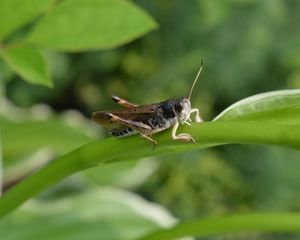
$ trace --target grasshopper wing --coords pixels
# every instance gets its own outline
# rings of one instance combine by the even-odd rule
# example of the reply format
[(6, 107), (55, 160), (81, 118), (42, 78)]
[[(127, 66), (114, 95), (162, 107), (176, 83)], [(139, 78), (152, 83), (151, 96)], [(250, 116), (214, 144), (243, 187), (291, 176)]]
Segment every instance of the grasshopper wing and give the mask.
[(132, 108), (115, 110), (101, 111), (93, 112), (92, 115), (92, 119), (97, 123), (102, 126), (106, 128), (113, 129), (111, 128), (120, 129), (124, 128), (124, 125), (121, 124), (116, 122), (111, 121), (111, 116), (110, 118), (109, 114), (113, 114), (121, 118), (125, 119), (139, 122), (146, 123), (148, 119), (156, 115), (157, 113), (158, 104), (152, 104), (150, 105), (140, 106)]

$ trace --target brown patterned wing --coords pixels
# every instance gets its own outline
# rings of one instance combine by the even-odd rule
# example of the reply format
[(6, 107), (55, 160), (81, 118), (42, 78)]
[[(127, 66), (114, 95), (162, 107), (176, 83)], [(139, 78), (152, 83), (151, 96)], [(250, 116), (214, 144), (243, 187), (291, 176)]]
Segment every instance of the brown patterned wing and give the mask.
[(106, 114), (109, 113), (119, 116), (119, 117), (124, 119), (131, 120), (139, 122), (147, 123), (147, 120), (157, 114), (157, 110), (158, 104), (153, 104), (151, 105), (139, 106), (137, 107), (125, 109), (102, 111), (93, 112), (92, 114), (92, 118), (95, 122), (104, 127), (110, 129), (114, 128), (117, 129), (121, 129), (125, 128), (125, 126), (119, 123), (111, 121), (110, 116)]

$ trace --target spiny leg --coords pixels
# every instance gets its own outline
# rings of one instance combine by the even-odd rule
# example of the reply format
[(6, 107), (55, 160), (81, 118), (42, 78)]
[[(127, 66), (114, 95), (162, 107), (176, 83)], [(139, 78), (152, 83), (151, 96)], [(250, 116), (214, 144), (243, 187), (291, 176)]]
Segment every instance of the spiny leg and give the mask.
[(139, 132), (148, 131), (152, 130), (150, 129), (152, 128), (148, 125), (141, 122), (137, 122), (132, 120), (128, 120), (120, 117), (114, 114), (110, 113), (106, 113), (107, 116), (109, 116), (111, 121), (120, 123), (121, 124), (133, 129)]
[(151, 135), (147, 135), (141, 134), (139, 135), (147, 140), (151, 141), (153, 144), (153, 149), (155, 149), (155, 148), (158, 144), (156, 140), (155, 142), (155, 140), (151, 138)]
[(176, 123), (173, 127), (172, 130), (172, 134), (171, 136), (173, 140), (191, 141), (195, 144), (196, 144), (196, 142), (194, 138), (189, 134), (185, 133), (182, 133), (176, 136), (176, 132), (178, 128), (179, 124), (177, 121)]
[(203, 121), (200, 115), (199, 109), (195, 108), (191, 109), (191, 112), (189, 113), (194, 113), (195, 112), (196, 113), (195, 118), (195, 122), (203, 122)]
[(135, 130), (141, 133), (140, 134), (140, 136), (152, 142), (153, 144), (153, 148), (154, 150), (158, 143), (149, 136), (151, 135), (147, 135), (140, 132), (147, 131), (151, 130), (151, 128), (150, 126), (140, 122), (136, 122), (131, 120), (127, 120), (120, 117), (116, 115), (109, 113), (106, 114), (111, 118), (112, 121), (121, 123), (122, 124), (129, 127), (130, 128)]
[(127, 100), (117, 97), (119, 96), (114, 96), (113, 94), (112, 99), (112, 100), (116, 102), (118, 104), (126, 108), (131, 108), (138, 107), (138, 104), (128, 102)]

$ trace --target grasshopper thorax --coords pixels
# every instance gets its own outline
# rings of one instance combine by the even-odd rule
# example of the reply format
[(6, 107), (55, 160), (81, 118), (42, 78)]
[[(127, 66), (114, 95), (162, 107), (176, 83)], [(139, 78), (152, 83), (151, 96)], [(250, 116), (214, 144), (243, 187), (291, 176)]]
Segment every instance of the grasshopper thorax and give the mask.
[(174, 99), (170, 99), (165, 101), (161, 103), (160, 108), (161, 106), (162, 116), (166, 119), (173, 119), (175, 118), (181, 122), (185, 122), (189, 120), (190, 119), (191, 105), (190, 100), (184, 97), (179, 97), (181, 98)]

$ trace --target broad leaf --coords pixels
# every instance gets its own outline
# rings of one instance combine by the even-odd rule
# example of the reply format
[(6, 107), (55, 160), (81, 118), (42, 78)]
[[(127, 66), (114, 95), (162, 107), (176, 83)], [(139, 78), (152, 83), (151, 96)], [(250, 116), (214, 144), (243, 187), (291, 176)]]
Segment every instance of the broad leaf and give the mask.
[(252, 120), (259, 121), (257, 120), (270, 121), (275, 123), (292, 124), (300, 124), (300, 90), (298, 89), (296, 90), (284, 90), (264, 93), (249, 97), (237, 102), (226, 109), (214, 119), (214, 121), (233, 120)]
[(1, 50), (0, 54), (4, 60), (16, 73), (29, 82), (34, 84), (38, 84), (51, 87), (52, 83), (46, 62), (41, 53), (37, 49), (30, 47), (8, 47)]
[(42, 19), (38, 23), (31, 33), (28, 38), (29, 42), (53, 49), (67, 51), (81, 51), (93, 49), (104, 49), (114, 47), (128, 42), (138, 37), (155, 28), (156, 24), (149, 15), (131, 3), (124, 0), (93, 0), (89, 1), (83, 0), (66, 0), (60, 2), (57, 6)]
[(30, 22), (36, 17), (44, 10), (48, 8), (54, 0), (25, 0), (27, 1), (21, 0), (0, 0), (0, 14), (1, 18), (0, 27), (0, 40), (4, 39), (7, 36), (25, 25)]

